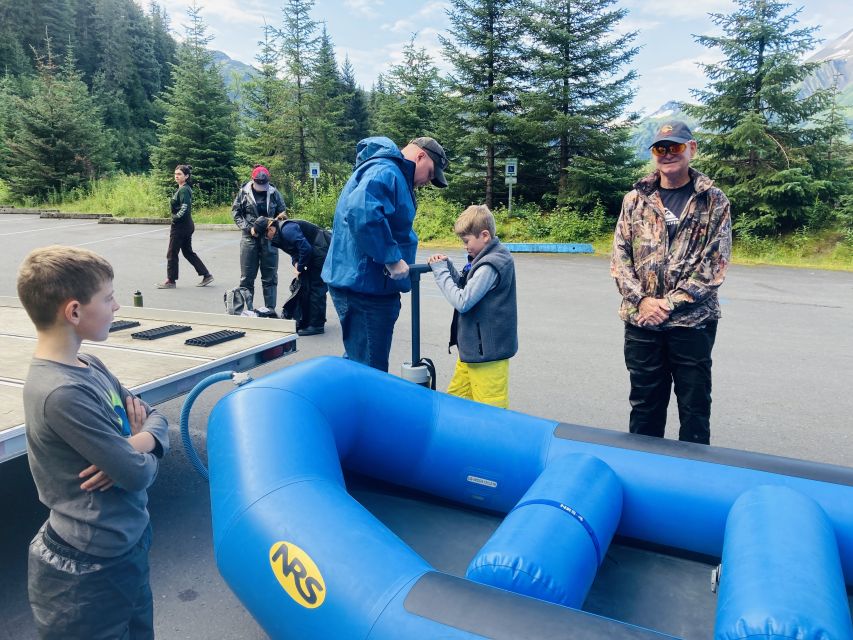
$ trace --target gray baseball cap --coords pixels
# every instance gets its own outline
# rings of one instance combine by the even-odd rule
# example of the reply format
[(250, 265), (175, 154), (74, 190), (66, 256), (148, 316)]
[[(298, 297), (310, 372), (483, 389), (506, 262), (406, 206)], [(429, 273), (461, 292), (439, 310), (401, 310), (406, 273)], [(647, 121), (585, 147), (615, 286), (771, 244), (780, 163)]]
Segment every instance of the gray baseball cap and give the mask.
[(693, 135), (689, 128), (684, 122), (678, 121), (670, 121), (662, 124), (658, 130), (653, 141), (650, 145), (650, 147), (655, 145), (661, 142), (668, 141), (680, 143), (686, 143), (694, 139)]
[(414, 144), (427, 152), (434, 163), (434, 173), (432, 181), (433, 185), (440, 188), (444, 188), (448, 186), (447, 180), (444, 175), (444, 170), (449, 166), (449, 161), (443, 148), (433, 137), (419, 137), (412, 140), (410, 144)]

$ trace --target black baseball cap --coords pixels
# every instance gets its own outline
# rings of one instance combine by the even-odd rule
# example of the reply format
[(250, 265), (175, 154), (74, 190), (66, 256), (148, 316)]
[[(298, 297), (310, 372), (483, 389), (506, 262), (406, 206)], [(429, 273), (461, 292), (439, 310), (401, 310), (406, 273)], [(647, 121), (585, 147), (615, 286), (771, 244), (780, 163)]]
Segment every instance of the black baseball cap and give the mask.
[(444, 170), (449, 166), (449, 161), (443, 148), (433, 137), (419, 137), (412, 140), (410, 144), (414, 144), (427, 152), (434, 163), (434, 173), (432, 181), (433, 185), (440, 188), (444, 188), (448, 186), (447, 180), (444, 175)]
[(263, 216), (259, 216), (253, 221), (253, 226), (256, 236), (261, 238), (265, 237), (266, 232), (270, 225), (270, 218)]
[(693, 135), (689, 128), (684, 122), (678, 121), (670, 121), (661, 125), (656, 134), (654, 139), (650, 145), (650, 147), (655, 145), (661, 142), (668, 141), (680, 143), (686, 143), (694, 139)]

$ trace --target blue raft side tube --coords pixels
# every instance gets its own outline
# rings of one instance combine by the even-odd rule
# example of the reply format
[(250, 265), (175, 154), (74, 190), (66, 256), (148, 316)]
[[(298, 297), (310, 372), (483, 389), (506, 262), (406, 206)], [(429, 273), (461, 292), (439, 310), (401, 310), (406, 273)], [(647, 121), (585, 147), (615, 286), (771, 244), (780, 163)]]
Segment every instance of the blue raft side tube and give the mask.
[(778, 486), (761, 486), (744, 493), (735, 503), (727, 520), (715, 630), (716, 640), (744, 640), (751, 637), (772, 640), (831, 638), (835, 640), (853, 640), (853, 631), (836, 542), (832, 527), (822, 510), (814, 501), (786, 487)]
[[(226, 395), (211, 412), (208, 441), (215, 551), (224, 578), (266, 629), (281, 629), (285, 613), (304, 608), (292, 601), (271, 571), (269, 553), (278, 542), (289, 541), (315, 560), (327, 586), (324, 610), (333, 610), (351, 630), (366, 628), (392, 597), (397, 602), (413, 582), (430, 569), (426, 563), (349, 498), (344, 489), (341, 464), (354, 471), (468, 504), (508, 513), (549, 462), (576, 452), (600, 457), (618, 476), (624, 491), (623, 516), (618, 533), (652, 542), (721, 556), (725, 519), (734, 501), (742, 492), (761, 484), (785, 484), (812, 498), (824, 509), (835, 529), (847, 581), (853, 581), (853, 486), (838, 484), (558, 437), (558, 423), (474, 403), (428, 390), (341, 358), (318, 358), (273, 373)], [(289, 624), (300, 630), (318, 616), (293, 615)], [(335, 604), (333, 596), (348, 588), (351, 603)], [(325, 626), (313, 637), (329, 637)]]
[[(274, 638), (363, 638), (390, 599), (431, 567), (346, 493), (332, 432), (316, 408), (289, 391), (255, 385), (246, 387), (219, 402), (209, 421), (208, 442), (215, 555), (223, 578), (264, 629)], [(296, 597), (301, 592), (323, 597), (320, 610), (313, 609), (307, 598)], [(286, 558), (273, 557), (282, 542), (293, 551)]]
[[(741, 494), (756, 486), (767, 484), (786, 486), (814, 499), (829, 517), (835, 530), (846, 583), (853, 586), (853, 485), (826, 482), (738, 466), (732, 466), (696, 459), (712, 449), (725, 450), (704, 445), (668, 441), (668, 445), (687, 451), (699, 449), (695, 457), (679, 457), (559, 438), (555, 438), (551, 450), (552, 459), (576, 451), (602, 458), (623, 482), (623, 513), (617, 533), (627, 537), (718, 557), (722, 555), (725, 524), (731, 507)], [(621, 434), (631, 440), (650, 440), (654, 446), (660, 439)], [(752, 454), (755, 460), (785, 460), (762, 454)], [(853, 470), (843, 469), (848, 477), (853, 476)]]
[(622, 490), (619, 480), (605, 463), (595, 457), (579, 454), (569, 454), (550, 463), (469, 564), (466, 575), (471, 580), (570, 607), (581, 608), (611, 541), (620, 519), (622, 504)]
[[(243, 386), (222, 399), (210, 416), (212, 426), (218, 407), (261, 385), (279, 390), (280, 417), (296, 402), (311, 404), (319, 419), (331, 427), (341, 464), (353, 471), (470, 505), (508, 513), (551, 460), (573, 453), (584, 453), (600, 458), (614, 470), (623, 485), (623, 513), (617, 533), (627, 537), (721, 557), (726, 518), (735, 500), (748, 489), (763, 484), (782, 484), (814, 499), (828, 515), (836, 533), (847, 585), (853, 585), (853, 486), (668, 455), (559, 437), (558, 422), (474, 403), (428, 390), (342, 358), (322, 357), (283, 369)], [(253, 422), (258, 411), (248, 406), (245, 413), (233, 415), (249, 442), (246, 446), (269, 450), (271, 435), (254, 435)], [(268, 477), (259, 470), (251, 475), (265, 487), (282, 471), (278, 454), (267, 451), (276, 458)], [(673, 449), (702, 452), (720, 448), (666, 441)], [(253, 490), (247, 484), (235, 490), (240, 502), (250, 501)], [(619, 434), (631, 442), (661, 442), (656, 438)], [(240, 505), (222, 505), (217, 509), (221, 514)], [(756, 461), (775, 457), (754, 453)], [(841, 470), (852, 477), (851, 469)]]

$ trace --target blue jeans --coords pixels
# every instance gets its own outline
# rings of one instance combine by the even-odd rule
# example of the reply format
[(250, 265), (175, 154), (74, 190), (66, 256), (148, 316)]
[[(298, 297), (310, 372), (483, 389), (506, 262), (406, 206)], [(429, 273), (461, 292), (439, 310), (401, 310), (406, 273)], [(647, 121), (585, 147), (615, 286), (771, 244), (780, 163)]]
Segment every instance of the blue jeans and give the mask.
[(389, 358), (394, 326), (399, 316), (401, 305), (400, 293), (381, 296), (358, 293), (345, 289), (329, 287), (330, 294), (341, 323), (345, 354), (347, 358), (386, 372), (389, 366)]

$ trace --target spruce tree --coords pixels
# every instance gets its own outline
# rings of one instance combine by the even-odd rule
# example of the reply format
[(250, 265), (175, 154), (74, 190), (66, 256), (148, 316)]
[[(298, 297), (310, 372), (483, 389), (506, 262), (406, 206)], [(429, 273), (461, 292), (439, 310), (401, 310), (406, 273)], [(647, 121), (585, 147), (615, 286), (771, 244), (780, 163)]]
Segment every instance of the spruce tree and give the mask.
[(341, 165), (344, 159), (343, 136), (344, 132), (343, 125), (346, 97), (342, 79), (337, 64), (332, 43), (324, 24), (321, 34), (315, 62), (310, 74), (308, 99), (309, 117), (308, 131), (310, 160), (322, 162), (330, 172), (342, 171)]
[[(462, 137), (454, 142), (457, 157), (463, 156), (463, 184), (453, 184), (454, 193), (464, 189), (469, 197), (476, 200), (484, 199), (486, 205), (492, 207), (494, 190), (504, 191), (503, 181), (497, 186), (496, 176), (504, 170), (502, 166), (496, 168), (496, 158), (510, 156), (515, 152), (512, 125), (518, 110), (518, 98), (525, 76), (520, 47), (523, 35), (522, 14), (530, 6), (526, 0), (452, 0), (447, 12), (450, 22), (449, 37), (440, 37), (446, 57), (454, 68), (448, 80), (448, 93), (453, 96)], [(465, 185), (472, 177), (478, 184), (473, 190), (474, 185)]]
[(829, 105), (829, 91), (818, 91), (806, 97), (800, 94), (800, 84), (816, 67), (818, 63), (802, 63), (801, 56), (815, 47), (814, 27), (797, 27), (799, 10), (788, 12), (789, 4), (772, 0), (736, 0), (736, 10), (729, 14), (711, 14), (712, 21), (724, 32), (718, 36), (699, 36), (696, 40), (707, 47), (719, 49), (725, 57), (720, 63), (701, 65), (711, 82), (706, 89), (693, 92), (702, 104), (686, 107), (689, 114), (700, 119), (704, 134), (699, 136), (700, 150), (697, 166), (711, 176), (730, 198), (735, 216), (735, 231), (766, 236), (804, 225), (815, 202), (831, 199), (828, 167), (810, 163), (815, 145), (828, 142), (832, 134), (830, 129), (811, 126), (809, 122)]
[(309, 115), (308, 84), (317, 53), (318, 41), (314, 34), (317, 26), (309, 15), (314, 4), (314, 0), (287, 0), (283, 9), (284, 25), (281, 31), (282, 53), (286, 76), (292, 85), (288, 102), (283, 115), (288, 127), (285, 136), (285, 145), (288, 163), (291, 168), (301, 180), (307, 180), (308, 162), (308, 125)]
[(43, 202), (55, 195), (60, 195), (72, 189), (85, 188), (89, 182), (112, 168), (110, 138), (103, 125), (100, 112), (75, 66), (72, 49), (68, 46), (63, 66), (59, 68), (54, 61), (50, 40), (46, 38), (46, 50), (44, 56), (36, 55), (38, 75), (32, 85), (32, 93), (28, 98), (13, 97), (11, 120), (6, 131), (6, 169), (10, 190), (17, 199)]
[(420, 136), (432, 136), (440, 139), (438, 128), (439, 105), (442, 99), (440, 79), (437, 67), (425, 48), (416, 48), (413, 37), (404, 48), (402, 62), (393, 66), (383, 78), (386, 89), (385, 94), (379, 94), (376, 121), (377, 134), (387, 136), (399, 144), (406, 144), (409, 139)]
[(632, 45), (637, 32), (617, 34), (616, 27), (628, 11), (614, 8), (615, 0), (552, 0), (537, 3), (530, 17), (529, 31), (532, 43), (527, 54), (535, 80), (524, 97), (526, 130), (540, 144), (542, 162), (537, 172), (558, 184), (558, 200), (584, 211), (591, 211), (598, 201), (606, 202), (611, 213), (616, 213), (622, 193), (630, 186), (636, 167), (632, 150), (628, 149), (629, 128), (637, 117), (623, 114), (632, 97), (631, 84), (637, 76), (633, 70), (623, 71), (639, 50)]
[(346, 56), (342, 70), (342, 79), (344, 95), (344, 110), (341, 124), (342, 130), (341, 146), (343, 147), (343, 157), (347, 162), (351, 157), (358, 141), (369, 135), (370, 117), (368, 109), (367, 98), (363, 89), (357, 84), (350, 60)]
[(284, 138), (282, 114), (286, 98), (286, 87), (284, 81), (279, 77), (280, 55), (277, 31), (274, 27), (264, 24), (263, 29), (263, 40), (258, 42), (259, 50), (256, 58), (258, 74), (244, 84), (241, 108), (240, 129), (237, 141), (237, 152), (239, 163), (245, 170), (257, 164), (263, 164), (276, 176), (284, 175), (288, 167), (284, 151)]
[(234, 138), (235, 140), (234, 110), (228, 99), (223, 80), (207, 46), (210, 41), (198, 5), (194, 4), (187, 11), (190, 20), (185, 39), (178, 49), (178, 62), (172, 68), (173, 83), (163, 94), (161, 100), (165, 115), (163, 122), (158, 123), (157, 144), (152, 151), (152, 163), (159, 182), (167, 192), (174, 188), (173, 171), (176, 164), (190, 164), (193, 168), (193, 176), (199, 191), (208, 201), (217, 203), (229, 201), (236, 186)]

